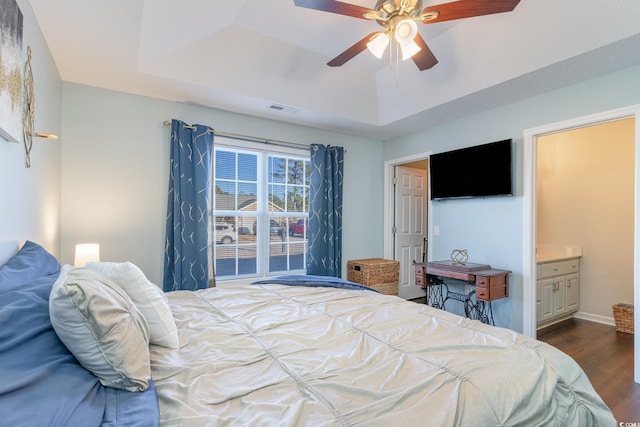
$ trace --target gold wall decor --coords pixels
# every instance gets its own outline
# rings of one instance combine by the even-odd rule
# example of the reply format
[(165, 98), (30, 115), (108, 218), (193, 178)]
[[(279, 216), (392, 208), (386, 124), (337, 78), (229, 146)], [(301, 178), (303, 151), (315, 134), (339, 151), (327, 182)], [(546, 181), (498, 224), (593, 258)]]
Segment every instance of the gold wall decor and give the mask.
[(15, 0), (0, 0), (0, 8), (1, 12), (0, 19), (0, 136), (8, 141), (19, 143), (22, 124), (22, 64), (23, 16), (20, 9)]
[(35, 99), (33, 81), (33, 77), (31, 65), (31, 48), (30, 45), (27, 49), (28, 58), (25, 65), (24, 86), (23, 124), (23, 138), (26, 155), (26, 167), (30, 168), (31, 164), (30, 155), (33, 143), (35, 112)]
[(26, 156), (26, 167), (31, 168), (31, 161), (30, 156), (33, 143), (33, 137), (37, 137), (49, 139), (59, 139), (56, 135), (50, 133), (34, 132), (35, 116), (35, 101), (34, 84), (31, 63), (32, 54), (31, 47), (28, 45), (27, 52), (28, 58), (25, 64), (24, 72), (23, 109), (23, 138)]

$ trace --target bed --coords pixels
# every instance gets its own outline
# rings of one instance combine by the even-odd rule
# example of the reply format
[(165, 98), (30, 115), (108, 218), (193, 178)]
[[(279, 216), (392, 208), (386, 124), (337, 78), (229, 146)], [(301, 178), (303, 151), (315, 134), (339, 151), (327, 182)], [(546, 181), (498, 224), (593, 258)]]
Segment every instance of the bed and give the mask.
[(593, 389), (585, 374), (570, 357), (546, 344), (502, 328), (493, 327), (446, 312), (379, 293), (346, 281), (308, 276), (287, 276), (258, 283), (164, 294), (131, 263), (97, 263), (81, 270), (61, 265), (36, 243), (28, 242), (0, 270), (0, 418), (9, 425), (112, 426), (387, 426), (392, 425), (477, 426), (536, 425), (615, 426), (613, 415)]

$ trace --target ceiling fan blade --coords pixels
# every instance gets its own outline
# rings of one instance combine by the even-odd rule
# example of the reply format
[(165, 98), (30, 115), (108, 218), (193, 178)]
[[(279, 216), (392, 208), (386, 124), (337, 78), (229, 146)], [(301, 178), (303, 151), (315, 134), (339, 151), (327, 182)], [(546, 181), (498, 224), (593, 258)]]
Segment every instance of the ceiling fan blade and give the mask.
[(294, 4), (297, 6), (323, 11), (359, 18), (364, 19), (371, 19), (364, 17), (366, 13), (377, 15), (377, 11), (368, 8), (333, 0), (294, 0)]
[(518, 4), (521, 0), (460, 0), (428, 7), (421, 12), (421, 16), (430, 13), (437, 12), (438, 16), (432, 19), (430, 18), (423, 21), (425, 23), (432, 23), (459, 19), (485, 15), (494, 14), (512, 11)]
[(420, 71), (423, 71), (432, 67), (438, 63), (437, 59), (424, 40), (420, 34), (418, 33), (414, 39), (414, 42), (421, 48), (412, 58), (414, 62)]
[(356, 56), (367, 48), (367, 44), (373, 36), (377, 35), (380, 32), (373, 32), (368, 35), (353, 45), (336, 57), (326, 64), (333, 67), (340, 66), (347, 62)]

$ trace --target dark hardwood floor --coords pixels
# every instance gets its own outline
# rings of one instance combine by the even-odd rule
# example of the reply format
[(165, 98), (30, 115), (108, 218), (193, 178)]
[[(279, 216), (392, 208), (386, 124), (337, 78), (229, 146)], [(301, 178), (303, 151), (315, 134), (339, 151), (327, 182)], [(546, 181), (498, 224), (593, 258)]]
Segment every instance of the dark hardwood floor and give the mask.
[(612, 411), (618, 423), (640, 423), (640, 384), (636, 384), (633, 379), (634, 369), (634, 335), (618, 332), (611, 326), (579, 319), (572, 318), (568, 320), (538, 331), (538, 339), (551, 345), (570, 355), (584, 370), (595, 389)]

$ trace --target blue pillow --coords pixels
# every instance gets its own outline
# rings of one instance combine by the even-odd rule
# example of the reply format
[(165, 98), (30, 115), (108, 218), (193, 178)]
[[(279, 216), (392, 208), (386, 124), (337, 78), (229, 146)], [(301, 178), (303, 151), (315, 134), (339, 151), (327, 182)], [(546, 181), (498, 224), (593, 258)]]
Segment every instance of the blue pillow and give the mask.
[(95, 376), (81, 366), (58, 338), (50, 322), (48, 308), (49, 293), (57, 275), (48, 275), (2, 293), (0, 300), (0, 373), (0, 424), (10, 426), (60, 426), (101, 425), (107, 399), (104, 390)]
[(159, 410), (157, 396), (154, 384), (150, 379), (148, 388), (142, 392), (134, 392), (106, 387), (103, 388), (106, 394), (106, 406), (102, 422), (101, 427), (157, 427), (159, 422)]
[(40, 277), (3, 292), (0, 298), (0, 425), (15, 426), (61, 426), (154, 427), (158, 426), (159, 410), (155, 388), (151, 386), (144, 392), (135, 393), (103, 387), (95, 376), (83, 367), (59, 339), (50, 322), (49, 309), (49, 298), (52, 286), (59, 274), (55, 273)]
[(56, 259), (40, 245), (30, 241), (26, 241), (22, 248), (10, 259), (4, 265), (0, 266), (0, 292), (5, 292), (30, 282), (38, 278), (59, 273), (60, 265)]

